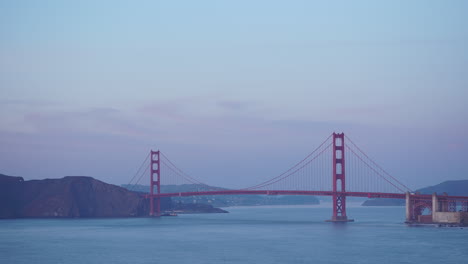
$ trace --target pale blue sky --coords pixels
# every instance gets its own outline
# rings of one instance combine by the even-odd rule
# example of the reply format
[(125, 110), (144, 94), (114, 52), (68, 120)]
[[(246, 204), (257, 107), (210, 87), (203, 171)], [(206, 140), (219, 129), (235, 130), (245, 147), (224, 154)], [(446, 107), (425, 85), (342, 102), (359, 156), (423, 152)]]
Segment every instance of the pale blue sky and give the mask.
[(468, 126), (468, 1), (370, 1), (1, 1), (0, 9), (0, 173), (23, 176), (28, 179), (74, 175), (88, 175), (117, 184), (128, 181), (150, 148), (161, 149), (192, 175), (214, 185), (241, 187), (275, 175), (309, 152), (333, 131), (344, 131), (394, 175), (413, 188), (450, 179), (468, 179), (466, 151)]

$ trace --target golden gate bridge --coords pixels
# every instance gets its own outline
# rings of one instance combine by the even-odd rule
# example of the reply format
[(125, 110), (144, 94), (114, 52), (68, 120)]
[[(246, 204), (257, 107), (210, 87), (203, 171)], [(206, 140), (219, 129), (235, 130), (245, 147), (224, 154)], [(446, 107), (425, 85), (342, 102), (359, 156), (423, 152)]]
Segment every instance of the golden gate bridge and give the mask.
[[(333, 210), (330, 222), (348, 222), (353, 220), (348, 218), (346, 210), (346, 197), (406, 199), (407, 208), (406, 217), (407, 222), (417, 222), (421, 219), (424, 210), (454, 212), (459, 208), (462, 212), (468, 212), (468, 196), (450, 196), (446, 195), (435, 198), (431, 195), (415, 193), (404, 184), (391, 175), (372, 159), (348, 137), (341, 133), (333, 133), (327, 138), (314, 150), (300, 161), (282, 173), (268, 180), (255, 185), (240, 189), (232, 190), (213, 187), (202, 182), (186, 173), (178, 167), (159, 150), (155, 151), (151, 150), (130, 183), (137, 178), (136, 185), (149, 170), (150, 192), (144, 196), (150, 200), (149, 216), (161, 216), (161, 210), (160, 201), (162, 197), (202, 196), (207, 195), (297, 195), (332, 196)], [(161, 193), (161, 184), (168, 185), (194, 184), (204, 186), (203, 190), (192, 192)], [(140, 170), (149, 162), (144, 171)]]

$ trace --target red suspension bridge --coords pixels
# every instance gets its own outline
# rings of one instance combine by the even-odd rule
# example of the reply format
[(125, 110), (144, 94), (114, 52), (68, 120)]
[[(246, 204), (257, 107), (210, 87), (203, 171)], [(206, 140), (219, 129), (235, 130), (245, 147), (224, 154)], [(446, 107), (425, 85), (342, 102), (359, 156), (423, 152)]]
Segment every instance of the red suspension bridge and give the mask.
[[(160, 151), (151, 151), (131, 181), (138, 178), (135, 184), (149, 171), (150, 191), (146, 196), (150, 201), (150, 216), (161, 216), (160, 197), (200, 196), (205, 195), (307, 195), (320, 196), (331, 196), (333, 203), (333, 212), (330, 221), (335, 222), (343, 222), (354, 221), (347, 218), (346, 208), (346, 197), (406, 199), (407, 207), (407, 221), (417, 221), (423, 213), (424, 209), (435, 211), (441, 208), (447, 211), (454, 211), (460, 208), (463, 212), (468, 212), (468, 197), (462, 196), (445, 196), (438, 198), (436, 207), (432, 205), (434, 200), (432, 195), (416, 194), (409, 188), (387, 172), (373, 160), (350, 139), (342, 133), (333, 133), (313, 151), (303, 159), (282, 173), (268, 180), (246, 188), (234, 190), (230, 190), (212, 187), (192, 177), (179, 168)], [(170, 185), (195, 184), (207, 187), (200, 191), (190, 192), (161, 193), (161, 184)], [(140, 174), (141, 168), (149, 161), (150, 166)]]

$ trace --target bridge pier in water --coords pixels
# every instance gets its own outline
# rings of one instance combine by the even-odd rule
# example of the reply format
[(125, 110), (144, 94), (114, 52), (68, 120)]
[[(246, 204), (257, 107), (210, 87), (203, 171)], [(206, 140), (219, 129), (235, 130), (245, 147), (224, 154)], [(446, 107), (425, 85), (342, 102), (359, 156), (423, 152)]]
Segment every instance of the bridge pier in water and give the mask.
[(333, 214), (331, 219), (325, 221), (330, 222), (353, 222), (353, 219), (348, 219), (346, 213), (346, 194), (345, 196), (346, 188), (345, 159), (345, 138), (344, 133), (333, 133), (333, 195), (332, 197), (333, 201)]

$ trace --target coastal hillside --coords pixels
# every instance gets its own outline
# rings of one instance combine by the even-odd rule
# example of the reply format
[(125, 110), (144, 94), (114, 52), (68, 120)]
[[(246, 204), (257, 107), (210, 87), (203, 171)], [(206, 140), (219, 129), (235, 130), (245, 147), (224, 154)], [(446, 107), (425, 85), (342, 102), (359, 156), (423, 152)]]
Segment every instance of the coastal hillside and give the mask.
[[(420, 192), (422, 194), (431, 194), (435, 192), (438, 194), (443, 194), (444, 192), (450, 195), (461, 196), (468, 196), (468, 180), (453, 180), (451, 181), (446, 181), (436, 185), (423, 188), (416, 190), (416, 192)], [(366, 201), (361, 205), (366, 206), (404, 206), (406, 201), (398, 199), (371, 199)]]
[(452, 181), (446, 181), (441, 183), (434, 186), (427, 187), (417, 190), (423, 194), (431, 194), (435, 192), (439, 194), (446, 193), (450, 195), (459, 196), (468, 196), (468, 180), (454, 180)]
[[(191, 203), (200, 204), (209, 204), (216, 207), (243, 206), (275, 205), (306, 205), (319, 204), (319, 200), (313, 196), (281, 195), (215, 195), (211, 196), (201, 196), (179, 197), (172, 197), (173, 202)], [(184, 184), (182, 185), (161, 185), (161, 192), (166, 193), (189, 192), (205, 191), (228, 190), (223, 188), (197, 184)], [(148, 193), (151, 187), (144, 185), (123, 185), (121, 186), (133, 191)]]
[[(69, 176), (59, 179), (49, 179), (24, 181), (23, 177), (12, 177), (0, 174), (0, 218), (34, 218), (49, 217), (66, 218), (89, 217), (121, 217), (140, 216), (147, 215), (148, 206), (146, 201), (138, 194), (117, 186), (105, 183), (90, 177), (78, 176)], [(164, 204), (164, 208), (168, 208), (170, 201), (165, 200)]]
[[(130, 217), (147, 216), (149, 208), (148, 201), (139, 193), (130, 191), (124, 188), (102, 182), (91, 177), (79, 176), (69, 176), (59, 179), (50, 179), (25, 181), (22, 177), (13, 177), (0, 174), (0, 218), (70, 218), (111, 217)], [(182, 204), (178, 203), (173, 205), (170, 198), (161, 198), (161, 210), (165, 210), (184, 209), (188, 212), (225, 212), (220, 209), (203, 206), (192, 206), (188, 208)]]

